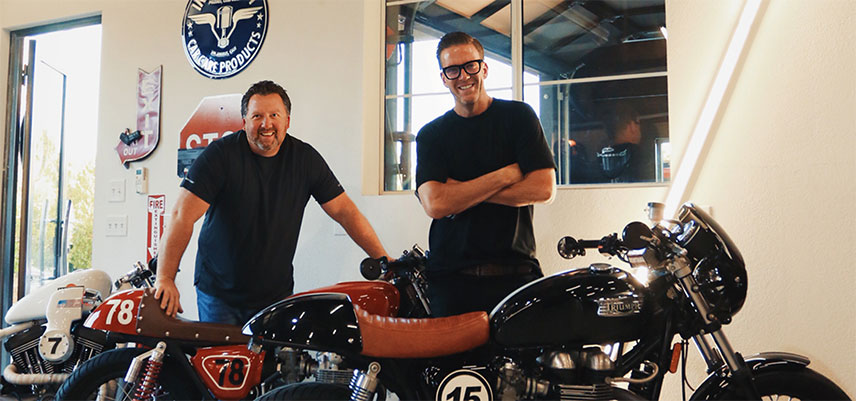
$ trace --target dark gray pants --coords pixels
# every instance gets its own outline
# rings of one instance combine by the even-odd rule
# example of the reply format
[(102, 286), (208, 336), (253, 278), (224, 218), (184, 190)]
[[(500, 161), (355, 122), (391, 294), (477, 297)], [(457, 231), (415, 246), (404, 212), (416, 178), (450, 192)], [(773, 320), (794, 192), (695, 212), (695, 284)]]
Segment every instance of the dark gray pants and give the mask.
[(509, 294), (525, 284), (543, 276), (540, 270), (536, 268), (533, 272), (526, 274), (495, 276), (479, 276), (456, 273), (433, 277), (429, 276), (427, 293), (433, 317), (439, 317), (455, 315), (475, 311), (485, 311), (489, 314), (496, 305)]

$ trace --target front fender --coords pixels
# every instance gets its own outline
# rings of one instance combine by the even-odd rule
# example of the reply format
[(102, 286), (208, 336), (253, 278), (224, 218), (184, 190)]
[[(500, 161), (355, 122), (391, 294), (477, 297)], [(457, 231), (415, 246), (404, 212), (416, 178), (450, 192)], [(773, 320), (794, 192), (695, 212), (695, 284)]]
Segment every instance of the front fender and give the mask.
[[(792, 369), (801, 369), (807, 367), (810, 363), (809, 358), (796, 354), (784, 352), (766, 352), (743, 358), (753, 375), (773, 371), (778, 371)], [(702, 383), (691, 397), (690, 400), (704, 400), (719, 399), (716, 397), (728, 388), (729, 382), (725, 374), (725, 366), (709, 375), (707, 379)]]

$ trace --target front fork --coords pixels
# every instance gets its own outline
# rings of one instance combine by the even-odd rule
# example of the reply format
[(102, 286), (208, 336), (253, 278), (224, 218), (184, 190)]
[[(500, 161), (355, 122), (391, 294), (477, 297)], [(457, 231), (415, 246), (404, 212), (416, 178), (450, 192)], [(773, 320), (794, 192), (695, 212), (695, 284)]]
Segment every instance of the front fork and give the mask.
[[(702, 330), (693, 339), (708, 367), (708, 372), (714, 372), (725, 362), (731, 375), (731, 381), (736, 384), (740, 394), (745, 399), (760, 399), (751, 371), (740, 354), (735, 352), (717, 321), (708, 304), (702, 295), (698, 284), (692, 275), (689, 261), (685, 256), (686, 251), (681, 249), (678, 256), (673, 259), (666, 268), (676, 277), (686, 296), (691, 299), (703, 321), (706, 327), (716, 327), (709, 333)], [(707, 333), (713, 338), (716, 348), (711, 345), (706, 336)]]

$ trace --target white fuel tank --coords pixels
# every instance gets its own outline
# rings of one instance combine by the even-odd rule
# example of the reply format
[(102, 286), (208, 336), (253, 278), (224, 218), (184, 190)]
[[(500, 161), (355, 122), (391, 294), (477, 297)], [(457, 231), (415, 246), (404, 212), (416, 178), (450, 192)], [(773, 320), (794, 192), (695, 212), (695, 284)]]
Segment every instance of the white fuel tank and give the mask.
[(95, 269), (87, 269), (73, 272), (46, 283), (12, 305), (5, 317), (5, 321), (11, 325), (33, 320), (45, 319), (47, 306), (53, 293), (59, 288), (70, 286), (82, 286), (86, 288), (96, 290), (100, 292), (102, 299), (106, 298), (111, 293), (112, 285), (110, 277), (106, 272)]

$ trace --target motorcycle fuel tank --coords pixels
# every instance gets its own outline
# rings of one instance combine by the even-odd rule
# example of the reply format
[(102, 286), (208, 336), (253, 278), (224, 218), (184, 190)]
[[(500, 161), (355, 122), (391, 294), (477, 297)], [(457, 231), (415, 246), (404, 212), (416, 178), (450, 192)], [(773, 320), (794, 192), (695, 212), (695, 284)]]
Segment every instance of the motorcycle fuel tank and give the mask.
[(341, 293), (319, 293), (291, 297), (269, 306), (258, 313), (243, 326), (243, 334), (251, 336), (253, 342), (328, 351), (345, 354), (358, 353), (362, 350), (362, 341), (354, 309), (350, 297)]
[(290, 297), (297, 297), (308, 294), (323, 293), (340, 293), (348, 295), (354, 303), (370, 313), (383, 316), (396, 317), (398, 312), (400, 301), (400, 295), (398, 289), (394, 286), (384, 281), (352, 281), (350, 282), (344, 282), (329, 286), (319, 288), (296, 294)]
[(586, 344), (627, 341), (641, 337), (655, 308), (645, 287), (627, 272), (607, 264), (594, 264), (590, 267), (558, 273), (532, 282), (510, 294), (491, 313), (491, 326), (492, 336), (499, 344), (510, 347), (530, 347), (563, 344)]
[(92, 329), (115, 332), (133, 335), (138, 334), (137, 327), (139, 309), (146, 289), (133, 289), (115, 293), (110, 296), (89, 315), (84, 323), (84, 326)]
[(5, 315), (5, 319), (8, 324), (15, 324), (45, 318), (46, 308), (53, 293), (59, 288), (74, 286), (80, 286), (98, 291), (103, 298), (110, 295), (112, 283), (108, 274), (100, 270), (94, 269), (76, 271), (47, 282), (14, 304)]

